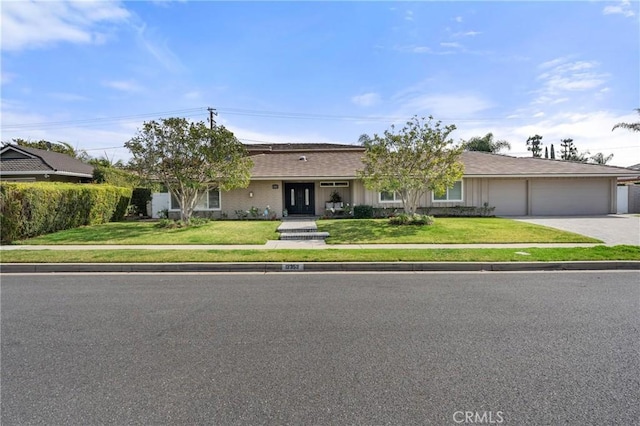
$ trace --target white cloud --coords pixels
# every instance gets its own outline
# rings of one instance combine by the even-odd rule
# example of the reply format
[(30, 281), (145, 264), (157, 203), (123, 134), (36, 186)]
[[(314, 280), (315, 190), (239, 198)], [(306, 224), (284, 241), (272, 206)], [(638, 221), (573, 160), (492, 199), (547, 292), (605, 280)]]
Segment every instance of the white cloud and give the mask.
[(7, 84), (14, 80), (14, 79), (16, 75), (11, 73), (1, 72), (0, 73), (0, 84), (3, 85)]
[(423, 116), (427, 116), (431, 115), (438, 120), (446, 120), (465, 119), (472, 117), (477, 113), (493, 107), (491, 102), (483, 98), (473, 94), (465, 93), (456, 93), (438, 94), (426, 93), (420, 90), (416, 91), (408, 91), (404, 90), (401, 94), (396, 95), (394, 99), (400, 108), (392, 115), (399, 117), (410, 117), (414, 115)]
[(378, 104), (381, 99), (379, 94), (371, 92), (360, 95), (353, 96), (351, 99), (352, 103), (359, 106), (366, 107), (372, 106)]
[(584, 92), (591, 91), (600, 88), (605, 85), (609, 78), (609, 74), (598, 71), (599, 63), (595, 61), (573, 61), (568, 58), (564, 57), (555, 59), (540, 64), (538, 68), (544, 71), (536, 77), (542, 84), (540, 88), (534, 92), (538, 95), (532, 104), (554, 104), (567, 101), (567, 93)]
[(85, 96), (80, 95), (72, 93), (56, 92), (52, 92), (54, 93), (49, 93), (48, 96), (54, 99), (65, 102), (72, 102), (85, 101), (89, 99)]
[(134, 81), (130, 80), (121, 80), (119, 81), (107, 81), (103, 82), (103, 85), (110, 88), (125, 92), (138, 92), (144, 90), (139, 84)]
[(530, 136), (536, 134), (542, 135), (544, 147), (554, 143), (557, 153), (561, 139), (572, 138), (579, 151), (589, 151), (591, 155), (601, 152), (607, 155), (613, 153), (614, 157), (610, 164), (625, 167), (635, 164), (640, 163), (640, 144), (636, 133), (620, 129), (612, 131), (612, 127), (618, 122), (638, 122), (638, 117), (637, 113), (617, 114), (605, 111), (590, 111), (588, 112), (565, 112), (557, 114), (546, 114), (536, 117), (522, 113), (517, 113), (503, 120), (470, 122), (458, 123), (457, 137), (464, 139), (492, 132), (497, 139), (505, 139), (511, 143), (513, 149), (506, 154), (514, 156), (528, 156), (532, 155), (526, 149), (525, 141)]
[(409, 10), (408, 9), (405, 13), (404, 19), (408, 21), (413, 21), (414, 19), (413, 15), (413, 11)]
[(160, 38), (155, 30), (144, 25), (137, 28), (137, 38), (139, 45), (161, 64), (169, 71), (175, 73), (185, 72), (185, 67), (179, 58), (169, 47), (166, 40)]
[(635, 16), (635, 12), (631, 9), (631, 2), (627, 0), (622, 0), (616, 5), (609, 5), (604, 7), (602, 12), (606, 15), (615, 14), (620, 14), (626, 17), (631, 17)]
[(462, 48), (462, 46), (460, 43), (454, 42), (442, 42), (441, 41), (440, 46), (444, 47), (453, 48)]
[(92, 1), (76, 2), (63, 1), (47, 2), (38, 2), (31, 0), (3, 2), (1, 19), (2, 31), (2, 50), (21, 50), (31, 48), (42, 48), (61, 42), (65, 42), (81, 44), (97, 44), (105, 42), (106, 36), (99, 26), (103, 23), (126, 22), (131, 14), (117, 2)]

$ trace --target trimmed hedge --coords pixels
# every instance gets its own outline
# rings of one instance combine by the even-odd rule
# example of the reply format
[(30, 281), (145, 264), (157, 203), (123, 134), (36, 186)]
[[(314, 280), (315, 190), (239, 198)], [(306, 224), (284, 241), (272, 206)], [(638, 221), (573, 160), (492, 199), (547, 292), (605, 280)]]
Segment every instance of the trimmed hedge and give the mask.
[(353, 214), (354, 218), (359, 219), (366, 219), (373, 218), (374, 210), (372, 206), (368, 205), (356, 205), (353, 209)]
[(109, 185), (79, 184), (49, 182), (29, 183), (4, 182), (0, 184), (0, 241), (4, 243), (86, 225), (91, 225), (124, 219), (131, 197), (132, 189)]

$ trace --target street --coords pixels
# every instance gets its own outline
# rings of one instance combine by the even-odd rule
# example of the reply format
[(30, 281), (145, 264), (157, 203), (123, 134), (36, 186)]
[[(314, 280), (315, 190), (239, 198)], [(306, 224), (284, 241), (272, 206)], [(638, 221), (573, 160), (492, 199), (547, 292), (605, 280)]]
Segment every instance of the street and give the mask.
[(537, 424), (637, 424), (640, 412), (640, 275), (636, 272), (437, 273), (406, 273), (134, 274), (3, 274), (1, 278), (1, 425), (52, 424), (248, 424), (400, 424)]

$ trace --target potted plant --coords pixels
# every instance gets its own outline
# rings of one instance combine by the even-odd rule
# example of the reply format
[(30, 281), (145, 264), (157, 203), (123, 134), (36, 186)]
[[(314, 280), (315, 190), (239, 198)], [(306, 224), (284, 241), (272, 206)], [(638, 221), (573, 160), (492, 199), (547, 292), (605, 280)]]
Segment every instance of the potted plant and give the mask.
[(335, 190), (330, 194), (330, 198), (329, 202), (332, 204), (329, 208), (340, 209), (343, 207), (342, 198), (340, 194), (340, 193)]

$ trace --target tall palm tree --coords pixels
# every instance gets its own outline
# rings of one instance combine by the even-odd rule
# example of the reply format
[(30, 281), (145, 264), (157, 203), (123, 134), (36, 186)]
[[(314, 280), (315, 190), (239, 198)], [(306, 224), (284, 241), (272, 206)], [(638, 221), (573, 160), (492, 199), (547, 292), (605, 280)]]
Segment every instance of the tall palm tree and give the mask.
[[(630, 123), (626, 123), (622, 122), (617, 124), (612, 128), (612, 131), (618, 128), (622, 128), (627, 129), (634, 132), (640, 132), (640, 122)], [(634, 110), (640, 114), (640, 108), (638, 108)]]
[(470, 151), (477, 151), (493, 153), (497, 153), (504, 149), (511, 150), (511, 145), (508, 141), (502, 140), (494, 141), (494, 137), (491, 132), (482, 137), (473, 137), (463, 143), (465, 150)]

